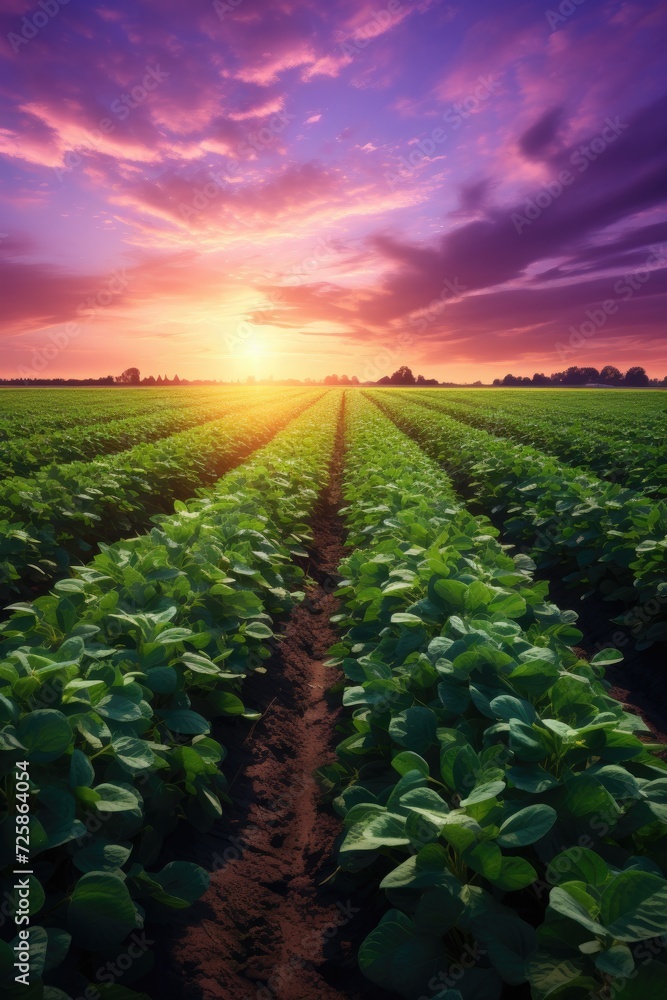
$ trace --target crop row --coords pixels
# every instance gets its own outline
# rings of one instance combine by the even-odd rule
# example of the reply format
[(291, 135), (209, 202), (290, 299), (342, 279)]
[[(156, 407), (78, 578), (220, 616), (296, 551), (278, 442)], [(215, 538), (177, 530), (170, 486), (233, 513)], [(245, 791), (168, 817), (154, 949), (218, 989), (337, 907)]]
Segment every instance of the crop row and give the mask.
[[(562, 396), (514, 393), (512, 406), (493, 395), (468, 393), (464, 398), (458, 393), (422, 392), (419, 399), (467, 424), (516, 441), (532, 445), (569, 463), (590, 469), (601, 477), (650, 494), (667, 495), (667, 440), (664, 427), (665, 417), (664, 409), (645, 413), (645, 395), (638, 399), (636, 394), (622, 394), (623, 409), (610, 409), (608, 399), (586, 397), (589, 406), (570, 415), (561, 405)], [(658, 401), (664, 403), (664, 397), (659, 396)]]
[(174, 499), (190, 498), (198, 487), (211, 483), (236, 462), (267, 441), (286, 420), (294, 416), (317, 397), (318, 392), (300, 390), (254, 404), (256, 396), (248, 397), (249, 406), (235, 408), (230, 415), (173, 435), (152, 444), (140, 444), (127, 451), (92, 462), (53, 466), (30, 478), (9, 478), (0, 483), (0, 599), (6, 603), (12, 593), (30, 594), (30, 587), (43, 584), (65, 572), (71, 563), (85, 559), (96, 543), (110, 541), (146, 527), (152, 515), (171, 510)]
[(321, 769), (346, 828), (338, 859), (349, 880), (383, 889), (391, 907), (360, 949), (360, 965), (371, 981), (410, 1000), (498, 1000), (505, 983), (515, 988), (528, 980), (533, 1000), (609, 997), (625, 1000), (661, 995), (667, 970), (657, 938), (665, 933), (667, 841), (667, 768), (634, 733), (644, 726), (608, 694), (601, 668), (620, 655), (606, 650), (587, 663), (569, 647), (581, 637), (571, 612), (562, 612), (548, 600), (545, 583), (533, 583), (527, 556), (510, 557), (487, 518), (475, 518), (458, 503), (444, 473), (367, 399), (355, 395), (348, 406), (347, 455), (343, 489), (350, 554), (342, 564), (338, 624), (344, 636), (330, 653), (345, 673), (349, 734), (338, 747), (339, 763)]
[(59, 431), (44, 431), (24, 437), (17, 435), (3, 444), (0, 462), (0, 476), (27, 476), (50, 464), (92, 460), (98, 456), (126, 450), (138, 443), (154, 441), (196, 425), (220, 418), (241, 401), (248, 403), (248, 391), (230, 390), (226, 392), (218, 391), (216, 396), (181, 398), (178, 405), (155, 407), (148, 412), (116, 419), (107, 419), (71, 426)]
[(541, 570), (565, 572), (564, 581), (580, 589), (585, 597), (596, 593), (609, 601), (622, 602), (629, 610), (641, 605), (645, 612), (638, 616), (632, 609), (614, 620), (632, 624), (640, 649), (667, 639), (667, 581), (665, 576), (667, 548), (667, 501), (657, 500), (607, 482), (581, 470), (572, 469), (540, 451), (462, 424), (445, 414), (410, 400), (406, 395), (374, 392), (372, 396), (400, 428), (417, 440), (429, 456), (442, 464), (458, 489), (471, 492), (486, 512), (503, 521), (506, 540), (527, 547)]
[[(42, 974), (51, 983), (61, 965), (82, 996), (90, 986), (88, 972), (116, 955), (126, 937), (148, 921), (169, 920), (169, 912), (189, 905), (206, 889), (207, 873), (195, 866), (175, 859), (157, 871), (164, 837), (182, 820), (205, 831), (221, 816), (227, 785), (220, 768), (225, 748), (209, 736), (213, 719), (249, 714), (239, 696), (243, 677), (252, 670), (264, 671), (275, 620), (304, 595), (294, 590), (304, 576), (294, 559), (311, 536), (308, 522), (330, 466), (341, 396), (335, 391), (314, 404), (249, 461), (225, 476), (205, 497), (180, 505), (174, 515), (160, 517), (149, 534), (111, 545), (45, 596), (19, 610), (0, 627), (0, 688), (2, 781), (7, 803), (13, 801), (15, 765), (30, 772), (30, 794), (32, 979), (40, 989)], [(13, 822), (4, 812), (3, 864), (13, 866)], [(0, 943), (0, 966), (12, 979), (10, 943)], [(107, 988), (94, 982), (93, 992)]]
[[(177, 391), (122, 389), (27, 389), (1, 388), (0, 393), (0, 440), (10, 440), (18, 436), (26, 437), (33, 434), (55, 432), (98, 422), (103, 419), (117, 419), (122, 416), (137, 416), (175, 405), (179, 400), (186, 404), (193, 401), (192, 390)], [(220, 390), (196, 389), (194, 393), (212, 396)]]

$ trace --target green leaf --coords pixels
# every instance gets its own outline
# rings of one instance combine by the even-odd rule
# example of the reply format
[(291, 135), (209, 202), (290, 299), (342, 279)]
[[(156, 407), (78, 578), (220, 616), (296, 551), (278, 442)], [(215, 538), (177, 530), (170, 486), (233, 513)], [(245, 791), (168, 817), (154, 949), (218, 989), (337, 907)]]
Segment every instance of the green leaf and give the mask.
[(623, 660), (624, 656), (618, 649), (611, 648), (601, 650), (590, 659), (590, 663), (597, 666), (605, 666), (617, 663)]
[(565, 850), (552, 859), (547, 868), (546, 874), (547, 880), (554, 885), (558, 885), (564, 882), (577, 881), (596, 887), (602, 886), (610, 876), (610, 871), (604, 860), (596, 853), (586, 848), (576, 847)]
[(492, 780), (476, 786), (468, 797), (460, 801), (460, 807), (463, 808), (486, 801), (499, 795), (504, 789), (507, 786), (503, 780)]
[(601, 972), (614, 977), (622, 977), (626, 978), (634, 972), (635, 967), (632, 953), (630, 949), (627, 945), (617, 944), (595, 956), (595, 965)]
[(94, 837), (90, 842), (74, 852), (72, 860), (78, 870), (85, 873), (95, 871), (108, 871), (113, 872), (118, 869), (122, 869), (132, 852), (131, 846), (123, 844), (114, 844), (102, 838)]
[(435, 742), (437, 723), (437, 718), (431, 709), (415, 706), (395, 715), (389, 723), (389, 732), (392, 738), (399, 744), (421, 755)]
[(413, 770), (417, 770), (427, 778), (429, 775), (429, 767), (426, 761), (419, 755), (411, 751), (403, 751), (394, 756), (391, 762), (392, 766), (400, 775), (404, 775)]
[(459, 581), (451, 579), (438, 579), (433, 586), (435, 593), (444, 600), (447, 611), (459, 611), (464, 608), (467, 585)]
[[(164, 898), (158, 894), (157, 900), (178, 908), (189, 906), (203, 895), (209, 885), (210, 879), (208, 873), (202, 868), (192, 863), (181, 861), (174, 861), (166, 865), (159, 873), (150, 875), (151, 879), (159, 884), (163, 890)], [(166, 902), (168, 897), (171, 902)]]
[(535, 869), (529, 862), (522, 858), (514, 857), (503, 857), (500, 872), (492, 880), (494, 885), (504, 891), (517, 891), (526, 887), (537, 881), (538, 877)]
[(155, 756), (146, 742), (137, 738), (123, 736), (112, 739), (112, 746), (117, 759), (126, 768), (131, 771), (149, 769), (155, 763)]
[(77, 945), (92, 951), (109, 948), (121, 943), (130, 932), (142, 926), (142, 922), (133, 904), (126, 883), (114, 873), (92, 872), (83, 875), (77, 882), (72, 894), (68, 910), (68, 926)]
[(616, 875), (603, 890), (600, 901), (600, 917), (607, 930), (615, 939), (626, 942), (639, 941), (664, 934), (667, 926), (667, 882), (655, 875), (637, 870), (632, 870)]
[(207, 695), (207, 702), (211, 710), (211, 714), (228, 716), (243, 715), (245, 711), (245, 707), (243, 702), (238, 696), (226, 691), (215, 691)]
[(273, 633), (272, 629), (262, 622), (251, 622), (246, 625), (245, 630), (245, 634), (261, 640), (265, 640), (273, 637)]
[(500, 875), (503, 860), (501, 852), (496, 844), (488, 841), (477, 844), (465, 851), (463, 855), (466, 864), (475, 871), (492, 881)]
[(188, 735), (196, 735), (210, 733), (210, 724), (200, 715), (190, 710), (184, 709), (177, 709), (175, 710), (163, 710), (158, 713), (160, 717), (167, 727), (175, 732)]
[(85, 786), (90, 787), (93, 783), (95, 775), (94, 769), (88, 757), (81, 750), (73, 749), (70, 765), (70, 773), (69, 778), (71, 787)]
[(140, 706), (126, 697), (116, 694), (108, 694), (99, 701), (95, 706), (95, 711), (100, 715), (111, 720), (120, 722), (137, 721), (142, 718), (142, 712)]
[(103, 783), (93, 788), (98, 797), (95, 803), (97, 810), (105, 812), (125, 812), (135, 810), (141, 803), (141, 797), (138, 792), (130, 786), (113, 783)]
[(551, 890), (549, 898), (549, 904), (552, 909), (563, 916), (575, 921), (595, 935), (604, 936), (606, 932), (604, 926), (592, 917), (589, 907), (596, 902), (585, 893), (577, 894), (579, 898), (575, 898), (566, 888), (568, 882), (562, 887), (557, 887)]
[(545, 804), (536, 804), (524, 808), (515, 813), (501, 825), (497, 841), (500, 846), (510, 848), (531, 845), (547, 834), (558, 818), (556, 810)]
[(32, 711), (21, 720), (16, 731), (17, 738), (25, 749), (30, 760), (39, 763), (48, 763), (57, 759), (69, 748), (73, 738), (71, 729), (67, 718), (59, 711), (47, 709), (38, 709)]

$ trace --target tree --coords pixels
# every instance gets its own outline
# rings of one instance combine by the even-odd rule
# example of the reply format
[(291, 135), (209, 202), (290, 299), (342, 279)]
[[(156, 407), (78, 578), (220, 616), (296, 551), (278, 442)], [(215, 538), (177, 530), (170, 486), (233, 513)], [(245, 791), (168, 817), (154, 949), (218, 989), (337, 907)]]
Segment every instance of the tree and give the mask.
[(396, 371), (392, 375), (390, 380), (392, 385), (414, 385), (416, 380), (412, 372), (409, 367), (403, 365)]
[(543, 373), (534, 373), (531, 380), (531, 384), (535, 386), (546, 386), (551, 384), (551, 380)]
[(583, 367), (581, 371), (584, 378), (584, 384), (592, 382), (599, 382), (600, 378), (600, 372), (596, 368), (592, 367)]
[(637, 387), (646, 386), (650, 383), (646, 372), (644, 368), (639, 366), (632, 366), (626, 373), (623, 382), (624, 385)]
[(623, 376), (619, 369), (611, 365), (605, 365), (600, 372), (600, 382), (610, 385), (620, 385), (623, 380)]
[(507, 374), (502, 381), (502, 385), (507, 386), (514, 386), (518, 385), (518, 378), (511, 374)]
[(125, 370), (121, 375), (117, 377), (117, 381), (119, 384), (132, 385), (140, 385), (140, 372), (136, 367), (132, 367)]
[(338, 385), (339, 381), (338, 377), (335, 373), (331, 375), (327, 375), (324, 379), (324, 385)]

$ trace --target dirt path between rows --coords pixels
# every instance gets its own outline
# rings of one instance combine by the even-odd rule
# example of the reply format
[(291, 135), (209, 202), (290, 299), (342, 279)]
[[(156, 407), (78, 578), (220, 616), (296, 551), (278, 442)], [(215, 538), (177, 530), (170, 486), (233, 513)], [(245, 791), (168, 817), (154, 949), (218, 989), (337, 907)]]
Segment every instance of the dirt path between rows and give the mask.
[(335, 759), (334, 747), (342, 736), (335, 730), (342, 718), (340, 699), (326, 694), (339, 677), (335, 670), (324, 666), (327, 648), (337, 639), (329, 618), (336, 610), (336, 569), (343, 555), (343, 526), (339, 517), (342, 440), (341, 429), (329, 486), (319, 503), (314, 524), (314, 542), (307, 571), (316, 582), (286, 623), (279, 649), (267, 663), (268, 673), (250, 678), (244, 688), (245, 701), (264, 709), (263, 717), (236, 747), (226, 731), (222, 739), (231, 750), (225, 773), (236, 774), (230, 792), (233, 802), (215, 831), (190, 850), (191, 857), (213, 872), (209, 890), (179, 929), (175, 929), (168, 954), (158, 955), (160, 995), (188, 1000), (379, 1000), (383, 996), (358, 971), (355, 957), (360, 938), (376, 922), (375, 907), (351, 897), (335, 885), (323, 884), (335, 870), (335, 843), (341, 823), (330, 810), (320, 808), (318, 790), (313, 774), (316, 768)]

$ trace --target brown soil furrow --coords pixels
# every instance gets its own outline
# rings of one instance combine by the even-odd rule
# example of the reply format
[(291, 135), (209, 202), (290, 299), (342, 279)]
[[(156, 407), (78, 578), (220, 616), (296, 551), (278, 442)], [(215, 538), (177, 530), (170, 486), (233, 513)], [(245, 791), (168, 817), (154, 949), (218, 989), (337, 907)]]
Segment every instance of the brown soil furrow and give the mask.
[(340, 705), (327, 697), (327, 690), (339, 679), (335, 670), (324, 665), (327, 649), (337, 638), (329, 619), (336, 609), (336, 570), (343, 553), (343, 528), (339, 517), (342, 441), (340, 433), (330, 484), (317, 509), (308, 574), (316, 581), (286, 624), (277, 651), (267, 663), (267, 674), (251, 677), (244, 689), (247, 701), (265, 706), (264, 716), (230, 754), (233, 805), (215, 833), (191, 853), (212, 872), (210, 889), (175, 936), (158, 978), (163, 979), (161, 994), (197, 1000), (371, 1000), (380, 996), (358, 971), (354, 955), (366, 914), (336, 886), (322, 885), (335, 870), (335, 843), (340, 831), (340, 820), (320, 806), (314, 771), (335, 758), (334, 747), (341, 737), (336, 731), (342, 716)]

